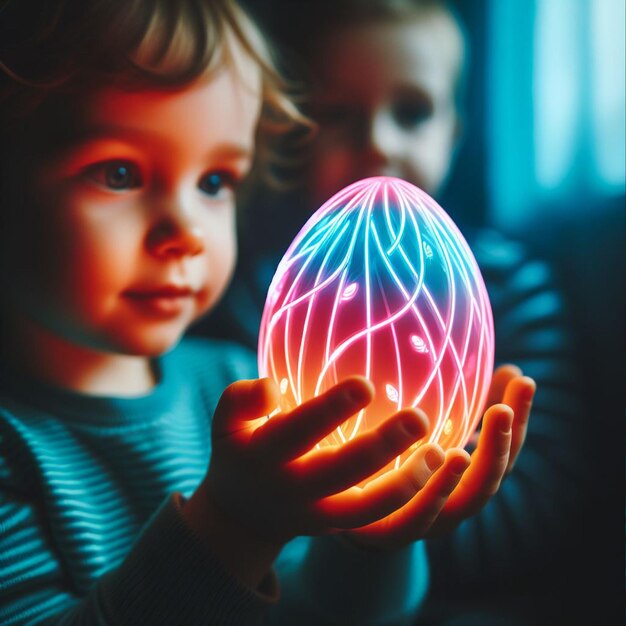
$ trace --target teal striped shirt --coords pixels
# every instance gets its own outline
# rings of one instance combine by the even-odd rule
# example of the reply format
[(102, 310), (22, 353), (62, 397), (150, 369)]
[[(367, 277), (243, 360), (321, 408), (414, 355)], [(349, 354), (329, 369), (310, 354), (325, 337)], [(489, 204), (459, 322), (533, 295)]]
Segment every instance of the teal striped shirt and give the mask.
[(0, 370), (0, 624), (52, 623), (73, 624), (218, 624), (295, 623), (396, 624), (411, 623), (427, 591), (428, 574), (425, 551), (421, 542), (390, 555), (359, 552), (331, 538), (298, 538), (286, 546), (275, 565), (280, 582), (288, 581), (280, 601), (248, 588), (229, 575), (184, 523), (179, 508), (204, 477), (210, 455), (210, 419), (223, 389), (236, 379), (256, 377), (256, 355), (240, 346), (212, 340), (187, 339), (157, 361), (160, 383), (145, 397), (119, 399), (81, 395), (24, 379), (6, 367)]

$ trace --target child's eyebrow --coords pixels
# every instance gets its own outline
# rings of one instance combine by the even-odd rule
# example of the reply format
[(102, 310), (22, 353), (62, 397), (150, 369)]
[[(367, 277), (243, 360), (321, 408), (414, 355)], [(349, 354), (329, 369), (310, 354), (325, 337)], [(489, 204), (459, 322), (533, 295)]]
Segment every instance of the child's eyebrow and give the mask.
[[(153, 131), (130, 127), (106, 124), (95, 125), (78, 130), (71, 140), (75, 147), (93, 142), (112, 140), (126, 140), (142, 142), (151, 142), (158, 141), (164, 145), (171, 144), (171, 135)], [(253, 145), (249, 145), (224, 141), (220, 141), (209, 150), (209, 156), (216, 158), (233, 159), (252, 159), (254, 151)]]

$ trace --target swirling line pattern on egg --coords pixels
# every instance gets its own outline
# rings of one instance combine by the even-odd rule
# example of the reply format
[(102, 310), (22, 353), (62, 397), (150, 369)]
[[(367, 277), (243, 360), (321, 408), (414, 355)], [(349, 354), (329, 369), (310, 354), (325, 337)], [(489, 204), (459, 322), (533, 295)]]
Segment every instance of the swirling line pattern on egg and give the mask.
[[(324, 440), (321, 444), (341, 444), (379, 423), (394, 411), (411, 406), (424, 409), (430, 420), (430, 431), (413, 449), (425, 441), (436, 441), (445, 448), (464, 446), (478, 425), (492, 375), (494, 342), (492, 311), (484, 283), (468, 244), (446, 212), (423, 191), (399, 178), (379, 177), (359, 181), (342, 190), (322, 206), (303, 227), (280, 262), (268, 292), (259, 337), (259, 369), (261, 376), (271, 376), (281, 389), (281, 410), (288, 410), (317, 395), (348, 375), (359, 374), (371, 379), (376, 389), (375, 400)], [(396, 467), (411, 451), (396, 459)]]

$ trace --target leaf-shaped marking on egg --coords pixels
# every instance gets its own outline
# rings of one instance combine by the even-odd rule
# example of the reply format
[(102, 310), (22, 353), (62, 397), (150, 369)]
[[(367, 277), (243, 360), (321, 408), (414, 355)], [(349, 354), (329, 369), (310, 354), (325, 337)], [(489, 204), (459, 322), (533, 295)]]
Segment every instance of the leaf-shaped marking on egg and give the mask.
[(342, 300), (345, 301), (351, 300), (357, 292), (358, 289), (358, 285), (355, 281), (346, 287), (343, 292), (342, 296)]
[(397, 403), (399, 400), (399, 394), (397, 389), (392, 385), (388, 383), (387, 385), (386, 383), (386, 392), (387, 396), (392, 402)]
[(428, 353), (429, 351), (427, 346), (423, 339), (417, 335), (413, 334), (415, 335), (411, 335), (411, 344), (414, 350), (419, 353)]

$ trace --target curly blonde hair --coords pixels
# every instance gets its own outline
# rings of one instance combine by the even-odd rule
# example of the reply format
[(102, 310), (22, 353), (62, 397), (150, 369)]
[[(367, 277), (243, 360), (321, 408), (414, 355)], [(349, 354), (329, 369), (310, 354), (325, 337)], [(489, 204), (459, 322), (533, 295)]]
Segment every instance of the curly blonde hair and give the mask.
[(203, 75), (211, 75), (231, 53), (234, 41), (260, 66), (262, 80), (262, 108), (258, 131), (257, 160), (268, 173), (273, 157), (273, 139), (298, 126), (307, 127), (311, 124), (299, 111), (288, 91), (288, 85), (277, 70), (270, 46), (248, 14), (232, 0), (54, 0), (8, 0), (0, 10), (0, 167), (6, 185), (6, 175), (16, 154), (29, 136), (54, 135), (55, 116), (62, 116), (70, 103), (78, 101), (99, 85), (114, 85), (130, 89), (153, 87), (168, 89), (178, 88)]

